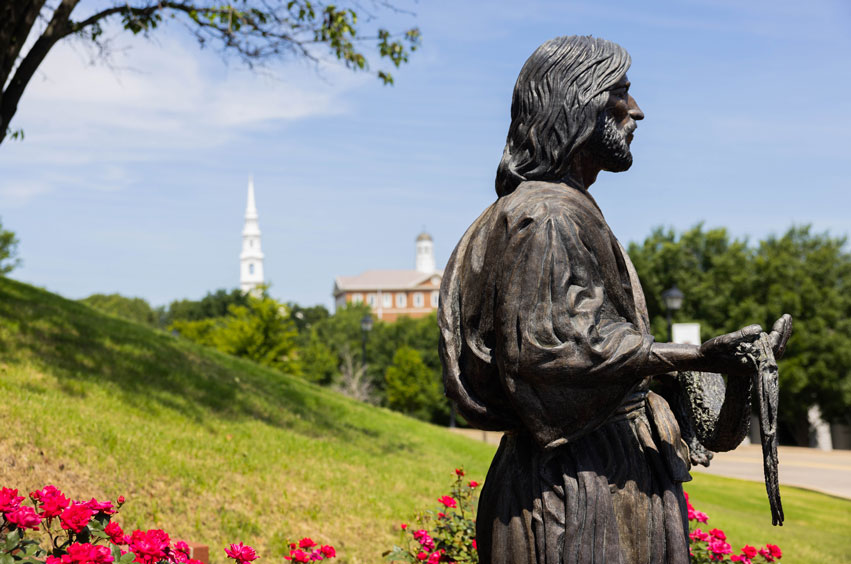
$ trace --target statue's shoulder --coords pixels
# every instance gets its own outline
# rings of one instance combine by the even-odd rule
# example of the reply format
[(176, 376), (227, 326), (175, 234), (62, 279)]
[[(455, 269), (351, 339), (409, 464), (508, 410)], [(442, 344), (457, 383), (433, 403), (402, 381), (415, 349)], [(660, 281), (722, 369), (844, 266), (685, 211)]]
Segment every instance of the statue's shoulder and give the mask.
[(512, 193), (502, 197), (498, 202), (500, 209), (500, 214), (505, 216), (510, 222), (514, 219), (521, 221), (539, 221), (557, 217), (583, 219), (589, 212), (593, 213), (593, 207), (585, 193), (561, 183), (537, 181), (528, 181), (520, 184)]

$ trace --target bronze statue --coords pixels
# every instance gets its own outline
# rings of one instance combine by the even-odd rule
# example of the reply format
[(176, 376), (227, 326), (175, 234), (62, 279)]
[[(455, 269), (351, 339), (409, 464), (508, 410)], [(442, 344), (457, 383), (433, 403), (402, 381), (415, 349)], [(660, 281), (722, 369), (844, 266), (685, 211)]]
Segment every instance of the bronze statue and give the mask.
[[(524, 64), (514, 90), (507, 143), (496, 176), (497, 199), (469, 228), (457, 246), (444, 273), (439, 320), (446, 392), (469, 422), (481, 429), (506, 431), (481, 494), (476, 524), (480, 563), (595, 564), (688, 563), (687, 513), (681, 483), (689, 479), (689, 448), (682, 439), (678, 419), (691, 422), (697, 441), (714, 451), (735, 448), (747, 432), (752, 380), (761, 384), (760, 406), (766, 412), (767, 484), (771, 449), (777, 446), (770, 429), (776, 409), (776, 365), (791, 331), (791, 317), (782, 316), (767, 335), (756, 324), (696, 346), (654, 342), (650, 332), (645, 300), (634, 268), (588, 190), (600, 171), (625, 172), (632, 164), (630, 146), (637, 122), (645, 117), (628, 90), (629, 54), (618, 45), (598, 38), (572, 36), (553, 39), (540, 46)], [(670, 374), (681, 398), (673, 411), (664, 398), (648, 390), (651, 378)], [(727, 387), (717, 372), (729, 375)], [(776, 453), (773, 486), (776, 495)]]

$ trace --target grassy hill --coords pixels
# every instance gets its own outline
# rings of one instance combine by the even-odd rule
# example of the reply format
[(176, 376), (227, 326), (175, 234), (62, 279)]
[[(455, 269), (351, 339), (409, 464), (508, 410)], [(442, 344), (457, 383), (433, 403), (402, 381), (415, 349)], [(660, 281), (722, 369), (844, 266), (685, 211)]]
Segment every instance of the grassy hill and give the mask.
[[(309, 535), (319, 542), (335, 544), (343, 562), (377, 562), (397, 537), (393, 527), (419, 509), (432, 506), (448, 485), (453, 468), (464, 465), (472, 479), (483, 480), (494, 448), (383, 409), (361, 404), (319, 387), (102, 313), (36, 288), (0, 276), (0, 429), (0, 485), (28, 491), (51, 482), (77, 498), (126, 496), (128, 501), (118, 521), (125, 527), (162, 527), (177, 538), (210, 545), (213, 562), (223, 562), (223, 546), (240, 540), (257, 547), (263, 562), (280, 561), (286, 539)], [(782, 529), (771, 529), (763, 485), (698, 475), (688, 488), (698, 508), (710, 513), (711, 524), (725, 529), (733, 542), (774, 542), (781, 545), (791, 562), (847, 562), (851, 557), (845, 535), (850, 525), (851, 503), (790, 488), (782, 490), (789, 520)]]

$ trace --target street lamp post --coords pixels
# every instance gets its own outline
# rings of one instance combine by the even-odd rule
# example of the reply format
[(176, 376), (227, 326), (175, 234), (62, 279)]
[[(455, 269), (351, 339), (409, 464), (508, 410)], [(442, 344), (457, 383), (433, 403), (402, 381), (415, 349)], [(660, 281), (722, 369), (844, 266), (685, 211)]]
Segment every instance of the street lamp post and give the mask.
[(669, 341), (673, 341), (672, 328), (672, 314), (682, 307), (684, 295), (677, 287), (675, 283), (672, 287), (662, 292), (661, 296), (666, 309), (668, 332)]
[(366, 369), (366, 349), (368, 333), (372, 330), (373, 326), (373, 319), (371, 314), (367, 313), (361, 320), (360, 324), (362, 332), (362, 367), (365, 373)]

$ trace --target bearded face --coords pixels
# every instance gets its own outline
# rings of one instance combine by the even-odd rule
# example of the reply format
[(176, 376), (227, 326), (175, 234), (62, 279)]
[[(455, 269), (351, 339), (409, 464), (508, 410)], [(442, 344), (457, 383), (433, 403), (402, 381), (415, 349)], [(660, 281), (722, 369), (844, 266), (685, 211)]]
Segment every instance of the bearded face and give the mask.
[(622, 172), (627, 170), (631, 167), (633, 159), (630, 150), (630, 145), (632, 134), (636, 127), (635, 121), (630, 118), (619, 122), (613, 115), (610, 108), (606, 108), (598, 114), (594, 131), (587, 143), (588, 152), (595, 156), (601, 169), (612, 172)]

